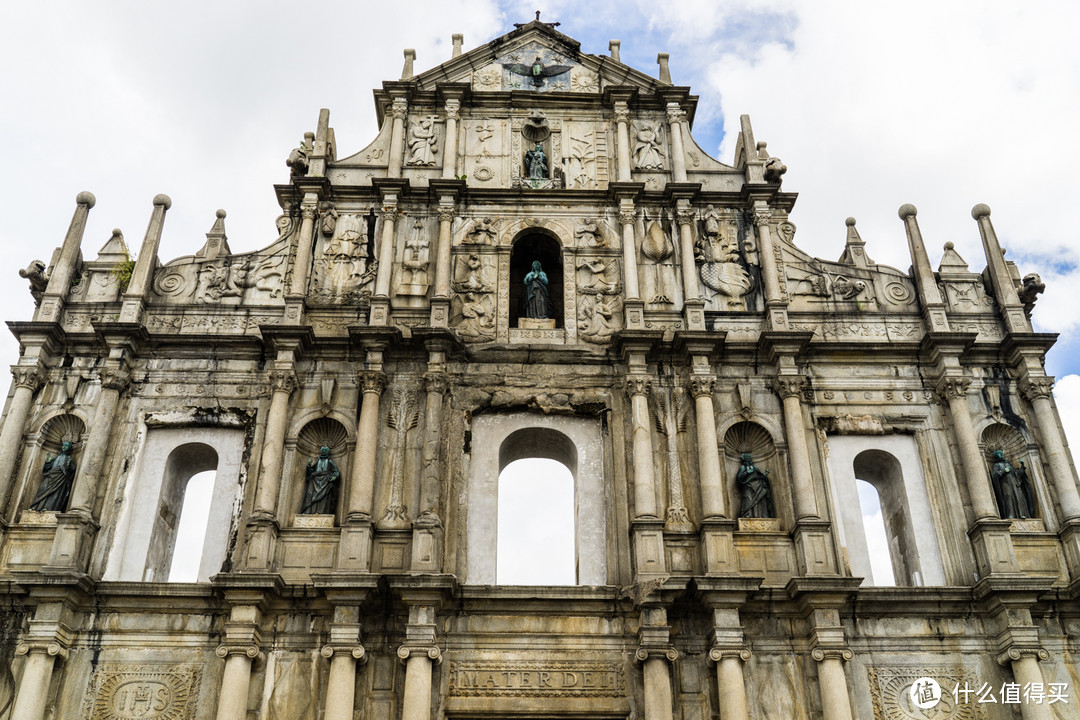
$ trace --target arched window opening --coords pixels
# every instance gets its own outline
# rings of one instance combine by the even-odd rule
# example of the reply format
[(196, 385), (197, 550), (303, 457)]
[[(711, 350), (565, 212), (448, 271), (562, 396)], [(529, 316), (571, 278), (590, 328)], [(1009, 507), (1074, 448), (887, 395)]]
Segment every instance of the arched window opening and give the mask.
[[(143, 576), (144, 581), (171, 579), (171, 568), (177, 544), (180, 521), (184, 509), (188, 507), (187, 498), (191, 480), (197, 475), (209, 472), (212, 480), (218, 465), (218, 454), (211, 446), (201, 443), (188, 443), (175, 448), (167, 459), (157, 515), (154, 520)], [(213, 486), (212, 481), (208, 488), (199, 495), (200, 484), (195, 487), (191, 503), (192, 508), (206, 503), (208, 514)], [(194, 545), (185, 548), (185, 552), (196, 553), (201, 558), (206, 532), (206, 522), (202, 522), (202, 535), (190, 540)]]
[(563, 280), (562, 255), (559, 243), (553, 238), (540, 233), (530, 233), (519, 238), (514, 244), (511, 251), (510, 270), (509, 324), (513, 328), (519, 327), (519, 319), (525, 317), (526, 291), (525, 278), (533, 268), (533, 263), (538, 261), (548, 281), (547, 287), (551, 308), (550, 317), (555, 320), (555, 327), (563, 327)]
[(858, 495), (861, 511), (864, 532), (870, 564), (871, 576), (867, 579), (870, 584), (878, 586), (896, 586), (893, 568), (893, 562), (880, 499), (876, 488), (868, 482), (857, 480)]
[(206, 471), (193, 475), (187, 483), (176, 536), (176, 540), (168, 577), (168, 582), (197, 582), (200, 564), (208, 522), (216, 472)]
[[(898, 460), (888, 452), (873, 449), (861, 452), (854, 458), (853, 467), (862, 514), (863, 535), (866, 540), (869, 559), (870, 581), (876, 585), (893, 585), (914, 586), (922, 584), (916, 540), (905, 487), (903, 470)], [(880, 553), (877, 559), (871, 552), (871, 533), (876, 531), (875, 506), (879, 509), (885, 540), (887, 555)], [(884, 568), (887, 560), (892, 567), (891, 582), (886, 582)], [(878, 502), (873, 502), (863, 485), (870, 485)]]
[(522, 458), (509, 463), (500, 474), (498, 496), (498, 529), (496, 583), (504, 585), (576, 585), (574, 502), (574, 480), (569, 468), (559, 461), (545, 458)]

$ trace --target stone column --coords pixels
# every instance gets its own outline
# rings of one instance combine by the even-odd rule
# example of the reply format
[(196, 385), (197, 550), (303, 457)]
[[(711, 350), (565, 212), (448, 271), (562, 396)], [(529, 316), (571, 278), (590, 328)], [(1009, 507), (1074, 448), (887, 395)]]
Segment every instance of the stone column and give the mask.
[(26, 429), (34, 393), (45, 383), (45, 375), (39, 367), (15, 365), (11, 369), (15, 389), (0, 436), (0, 521), (4, 518), (6, 505), (17, 469), (15, 465)]
[(695, 220), (695, 214), (687, 200), (677, 202), (676, 217), (679, 229), (680, 255), (684, 296), (684, 303), (700, 300), (701, 292), (694, 255), (693, 236), (693, 224)]
[(687, 181), (683, 131), (686, 114), (677, 103), (667, 103), (667, 118), (670, 130), (673, 181), (677, 183), (683, 183)]
[(60, 321), (60, 313), (71, 286), (71, 282), (79, 257), (81, 243), (90, 209), (94, 207), (96, 200), (92, 193), (83, 190), (76, 197), (77, 207), (62, 245), (60, 255), (49, 277), (47, 286), (40, 305), (35, 312), (33, 320), (47, 322)]
[(301, 315), (301, 309), (307, 294), (309, 278), (313, 255), (314, 233), (318, 196), (312, 193), (307, 193), (304, 197), (301, 206), (301, 215), (302, 219), (292, 275), (291, 285), (288, 290), (287, 303), (290, 309), (287, 315), (288, 319), (294, 322), (299, 322)]
[(636, 212), (633, 201), (628, 199), (620, 202), (619, 214), (618, 218), (622, 229), (622, 241), (624, 272), (624, 282), (627, 301), (639, 301), (640, 297), (637, 261), (637, 247), (635, 233)]
[(401, 720), (430, 720), (431, 712), (432, 662), (442, 663), (441, 650), (435, 646), (424, 648), (411, 647), (402, 645), (397, 652), (398, 656), (406, 665), (406, 672)]
[(426, 392), (424, 429), (420, 478), (419, 514), (413, 524), (411, 568), (415, 572), (438, 572), (441, 566), (440, 551), (442, 522), (439, 513), (442, 465), (440, 454), (444, 397), (449, 387), (449, 379), (443, 370), (445, 353), (432, 352), (432, 359), (428, 362), (431, 369), (424, 376)]
[(1052, 401), (1053, 378), (1025, 376), (1019, 383), (1020, 391), (1032, 406), (1039, 435), (1042, 454), (1049, 464), (1050, 478), (1061, 507), (1062, 521), (1080, 519), (1080, 499), (1067, 452), (1063, 443)]
[(82, 454), (82, 461), (71, 493), (70, 512), (80, 513), (88, 518), (92, 518), (94, 499), (94, 489), (102, 477), (109, 442), (112, 436), (116, 419), (115, 415), (120, 395), (130, 382), (131, 378), (126, 369), (102, 368), (99, 372), (101, 388), (87, 441)]
[(282, 462), (285, 439), (289, 417), (288, 412), (290, 395), (297, 386), (297, 378), (291, 366), (277, 368), (270, 373), (272, 396), (266, 424), (266, 428), (260, 462), (260, 471), (253, 515), (259, 519), (270, 520), (276, 519), (282, 469)]
[(627, 389), (630, 396), (632, 415), (632, 455), (634, 475), (634, 487), (635, 517), (658, 518), (657, 513), (652, 441), (650, 429), (651, 425), (648, 403), (648, 394), (653, 382), (646, 376), (630, 376), (627, 380)]
[(629, 135), (629, 113), (627, 101), (616, 101), (614, 107), (614, 117), (617, 128), (617, 176), (619, 182), (631, 182), (632, 176)]
[(678, 657), (678, 652), (672, 648), (661, 650), (653, 650), (642, 648), (636, 652), (635, 658), (643, 664), (644, 720), (673, 720), (672, 693), (669, 663), (674, 662)]
[(448, 99), (445, 104), (446, 122), (444, 144), (444, 153), (442, 177), (451, 179), (456, 177), (457, 154), (457, 142), (458, 138), (457, 123), (460, 117), (460, 101), (456, 99)]
[(59, 643), (37, 644), (21, 643), (16, 649), (15, 655), (27, 655), (23, 671), (15, 698), (14, 706), (11, 716), (14, 720), (41, 720), (45, 713), (55, 660), (58, 656), (63, 660), (67, 655), (67, 651)]
[(990, 279), (998, 309), (1001, 314), (1008, 333), (1031, 333), (1031, 324), (1023, 310), (1014, 282), (990, 219), (990, 209), (987, 205), (980, 203), (973, 207), (971, 213), (978, 225), (987, 262), (987, 274)]
[(372, 513), (376, 467), (380, 397), (387, 380), (382, 371), (362, 371), (358, 378), (362, 394), (360, 415), (349, 483), (343, 516), (343, 526), (337, 563), (339, 568), (365, 570), (369, 567), (370, 556)]
[(355, 691), (357, 663), (367, 661), (365, 650), (362, 646), (343, 646), (327, 645), (321, 649), (320, 654), (325, 658), (331, 659), (326, 698), (324, 720), (353, 720), (355, 708)]
[[(1011, 648), (997, 658), (999, 665), (1011, 664), (1014, 680), (1022, 688), (1026, 685), (1037, 684), (1041, 686), (1046, 685), (1038, 661), (1049, 659), (1049, 654), (1045, 649)], [(1048, 703), (1021, 702), (1020, 707), (1022, 720), (1054, 720), (1055, 714)]]
[(986, 466), (978, 446), (967, 402), (967, 392), (972, 382), (969, 378), (947, 377), (939, 380), (936, 388), (938, 393), (947, 403), (951, 420), (961, 455), (962, 464), (976, 521), (983, 519), (995, 519), (999, 517)]
[(748, 707), (745, 690), (745, 680), (743, 676), (743, 664), (751, 659), (751, 651), (744, 649), (726, 649), (717, 647), (710, 650), (709, 659), (716, 664), (720, 720), (749, 720)]
[(442, 196), (438, 208), (438, 216), (440, 221), (438, 243), (436, 253), (435, 278), (430, 320), (433, 327), (447, 327), (449, 318), (452, 236), (452, 223), (455, 216), (455, 210), (452, 197)]
[(389, 297), (394, 257), (394, 241), (395, 227), (398, 211), (396, 199), (384, 203), (381, 211), (382, 225), (381, 237), (378, 249), (378, 259), (379, 265), (376, 276), (375, 287), (368, 324), (383, 326), (389, 324)]
[(843, 663), (852, 659), (853, 653), (846, 649), (823, 649), (817, 648), (812, 651), (812, 657), (819, 662), (818, 673), (823, 717), (832, 720), (852, 720), (851, 702)]
[(788, 330), (785, 304), (780, 290), (779, 275), (771, 229), (772, 213), (765, 202), (755, 202), (754, 221), (758, 236), (758, 250), (764, 285), (768, 330)]
[(815, 519), (819, 517), (810, 466), (810, 459), (800, 398), (806, 381), (801, 376), (781, 375), (775, 379), (775, 390), (782, 399), (785, 431), (789, 451), (796, 520), (807, 518)]
[(718, 441), (713, 402), (713, 395), (715, 388), (715, 378), (708, 376), (690, 376), (690, 386), (695, 399), (697, 442), (697, 447), (703, 518), (727, 517), (722, 482), (722, 473), (718, 449)]
[(397, 178), (401, 177), (404, 146), (404, 122), (408, 113), (408, 101), (402, 97), (395, 97), (389, 110), (392, 121), (392, 125), (387, 176), (391, 178)]
[(218, 700), (216, 720), (246, 720), (248, 700), (252, 662), (263, 654), (256, 645), (222, 645), (217, 648), (216, 653), (219, 657), (225, 658), (225, 667)]

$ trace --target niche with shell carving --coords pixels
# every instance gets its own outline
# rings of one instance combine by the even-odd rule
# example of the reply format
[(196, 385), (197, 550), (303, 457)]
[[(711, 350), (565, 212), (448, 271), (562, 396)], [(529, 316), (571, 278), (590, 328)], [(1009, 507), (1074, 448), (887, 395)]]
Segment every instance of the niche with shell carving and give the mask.
[(1016, 469), (1020, 469), (1026, 474), (1031, 507), (1031, 517), (1036, 518), (1043, 516), (1039, 511), (1040, 501), (1036, 477), (1038, 461), (1037, 450), (1025, 440), (1022, 434), (1012, 426), (1000, 422), (987, 426), (983, 431), (981, 437), (981, 449), (1000, 512), (1002, 499), (998, 497), (999, 488), (994, 486), (992, 470), (995, 463), (994, 451), (1002, 450), (1005, 459)]
[[(742, 494), (735, 481), (741, 464), (741, 457), (745, 452), (750, 454), (757, 469), (767, 473), (776, 517), (783, 527), (792, 516), (792, 507), (788, 495), (785, 462), (780, 454), (770, 433), (759, 424), (749, 421), (742, 421), (731, 426), (724, 435), (723, 448), (724, 452), (723, 463), (730, 516), (738, 517)], [(755, 523), (765, 529), (766, 524)]]
[[(297, 437), (294, 467), (296, 477), (293, 507), (296, 513), (300, 513), (303, 507), (305, 497), (307, 468), (308, 462), (319, 457), (320, 449), (325, 446), (330, 449), (329, 458), (338, 468), (340, 475), (335, 492), (340, 496), (348, 471), (347, 464), (348, 458), (349, 434), (346, 428), (338, 421), (327, 417), (322, 417), (309, 422), (302, 428)], [(335, 503), (336, 507), (340, 508), (340, 503)]]
[(26, 487), (18, 506), (27, 508), (33, 499), (42, 477), (42, 467), (46, 459), (59, 453), (63, 442), (72, 442), (72, 457), (78, 470), (81, 459), (81, 452), (84, 439), (85, 425), (81, 419), (71, 414), (62, 414), (54, 417), (45, 422), (40, 431), (30, 459)]

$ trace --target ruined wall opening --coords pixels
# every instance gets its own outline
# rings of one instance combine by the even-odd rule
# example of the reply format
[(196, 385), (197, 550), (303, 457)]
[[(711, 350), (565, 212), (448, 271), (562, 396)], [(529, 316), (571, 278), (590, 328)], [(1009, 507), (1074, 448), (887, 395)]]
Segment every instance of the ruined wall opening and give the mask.
[[(149, 546), (142, 580), (149, 581), (171, 579), (170, 572), (176, 547), (181, 518), (185, 510), (194, 518), (196, 507), (209, 506), (212, 485), (207, 488), (204, 482), (196, 483), (192, 493), (188, 494), (190, 482), (196, 475), (217, 470), (218, 456), (213, 448), (203, 443), (188, 443), (178, 447), (171, 452), (166, 462), (159, 503), (154, 517)], [(190, 544), (183, 548), (183, 553), (188, 557), (184, 565), (192, 564), (190, 556), (195, 555), (200, 557), (205, 539), (205, 522), (202, 522), (202, 535), (189, 537)]]
[(176, 531), (174, 548), (171, 553), (168, 575), (168, 582), (198, 582), (199, 563), (202, 555), (216, 475), (216, 471), (205, 471), (192, 475), (187, 482), (183, 497), (183, 502)]
[(876, 488), (868, 482), (861, 480), (856, 481), (863, 524), (863, 530), (868, 552), (870, 567), (870, 575), (867, 579), (869, 584), (877, 586), (895, 586), (896, 582), (893, 567), (894, 562), (879, 494)]
[[(548, 281), (547, 288), (550, 301), (550, 310), (549, 317), (555, 321), (555, 327), (564, 327), (564, 306), (563, 287), (564, 282), (561, 247), (557, 240), (545, 234), (537, 232), (529, 232), (515, 240), (511, 250), (510, 264), (509, 313), (509, 327), (514, 328), (519, 327), (518, 320), (530, 316), (526, 308), (527, 300), (527, 291), (525, 279), (533, 268), (533, 263), (538, 261)], [(528, 304), (535, 306), (536, 300)]]

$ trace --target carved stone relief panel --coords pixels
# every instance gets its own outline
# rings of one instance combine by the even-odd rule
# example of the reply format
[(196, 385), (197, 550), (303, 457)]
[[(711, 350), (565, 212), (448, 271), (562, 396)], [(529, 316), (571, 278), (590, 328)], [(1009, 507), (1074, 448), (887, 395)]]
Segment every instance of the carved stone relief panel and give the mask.
[(619, 697), (625, 694), (623, 663), (614, 662), (552, 660), (459, 661), (449, 664), (448, 696), (489, 696), (580, 697), (598, 696)]
[[(874, 720), (920, 720), (924, 718), (934, 718), (940, 720), (980, 720), (984, 717), (981, 704), (976, 702), (958, 702), (951, 692), (954, 687), (966, 685), (977, 689), (981, 684), (973, 674), (959, 668), (923, 666), (899, 666), (895, 667), (871, 667), (867, 668), (874, 714)], [(922, 709), (915, 704), (911, 695), (911, 687), (918, 679), (928, 677), (938, 682), (942, 690), (939, 703), (932, 708)]]
[(83, 715), (87, 720), (131, 720), (149, 718), (156, 720), (187, 720), (195, 717), (202, 668), (195, 665), (150, 665), (102, 664), (95, 670), (85, 696)]
[(482, 118), (464, 123), (464, 137), (465, 173), (470, 184), (495, 187), (504, 186), (509, 183), (508, 168), (508, 142), (506, 137), (509, 127), (508, 121), (503, 119)]
[(682, 306), (682, 292), (675, 266), (675, 248), (670, 221), (657, 212), (647, 211), (636, 220), (636, 236), (641, 238), (640, 263), (639, 267), (642, 297), (646, 301), (646, 309), (665, 310), (679, 310)]
[(430, 233), (426, 230), (424, 219), (414, 218), (402, 247), (397, 274), (396, 294), (402, 296), (425, 297), (430, 283), (429, 271), (430, 265)]
[(567, 122), (564, 127), (562, 152), (563, 162), (564, 186), (573, 189), (592, 189), (605, 186), (609, 179), (609, 163), (608, 134), (606, 124), (587, 122)]
[(622, 304), (621, 299), (622, 285), (618, 259), (611, 256), (577, 256), (578, 332), (581, 339), (591, 343), (606, 343), (622, 326)]
[(976, 279), (968, 281), (957, 281), (947, 282), (942, 284), (943, 291), (952, 311), (959, 312), (973, 312), (980, 313), (993, 306), (994, 302), (987, 294), (981, 280)]
[(433, 116), (414, 118), (409, 121), (406, 134), (405, 164), (410, 166), (427, 167), (432, 167), (437, 164), (437, 160), (441, 160), (441, 151), (443, 144), (440, 137), (440, 120)]
[(502, 69), (502, 90), (527, 90), (539, 92), (567, 92), (571, 90), (571, 70), (574, 66), (570, 60), (557, 51), (546, 47), (536, 42), (529, 42), (500, 56), (495, 61)]
[(495, 257), (477, 252), (467, 253), (458, 253), (454, 258), (452, 281), (454, 295), (451, 304), (451, 324), (463, 340), (475, 342), (494, 341), (496, 334), (496, 285), (495, 278), (496, 272)]
[(338, 217), (331, 234), (327, 236), (320, 232), (316, 244), (310, 291), (312, 301), (318, 304), (342, 304), (359, 302), (362, 297), (370, 294), (377, 269), (377, 261), (374, 250), (374, 242), (369, 224), (370, 218), (358, 213), (343, 213)]
[(706, 301), (706, 310), (747, 310), (746, 296), (750, 294), (755, 285), (748, 270), (749, 265), (740, 248), (737, 220), (733, 212), (716, 210), (709, 205), (703, 212), (698, 227), (698, 234), (694, 244), (695, 262)]
[(205, 261), (197, 257), (180, 258), (158, 269), (154, 274), (153, 289), (159, 301), (181, 304), (230, 305), (253, 304), (262, 305), (283, 303), (286, 267), (290, 244), (286, 237), (280, 237), (275, 243), (262, 251), (240, 255), (229, 255)]

